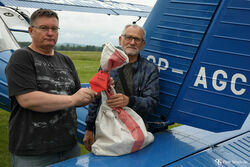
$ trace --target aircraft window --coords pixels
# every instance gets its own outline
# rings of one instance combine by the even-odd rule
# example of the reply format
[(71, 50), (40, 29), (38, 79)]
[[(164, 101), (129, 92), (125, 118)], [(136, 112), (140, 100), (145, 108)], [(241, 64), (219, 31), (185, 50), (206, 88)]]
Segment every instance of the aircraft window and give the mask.
[(31, 43), (31, 38), (29, 34), (30, 33), (20, 32), (13, 31), (12, 33), (18, 42), (21, 47), (24, 45), (26, 44), (24, 43)]
[(8, 29), (4, 23), (1, 17), (0, 18), (0, 28), (1, 26), (0, 31), (0, 51), (13, 49), (14, 50), (18, 49), (19, 48), (20, 48), (14, 37), (10, 31)]

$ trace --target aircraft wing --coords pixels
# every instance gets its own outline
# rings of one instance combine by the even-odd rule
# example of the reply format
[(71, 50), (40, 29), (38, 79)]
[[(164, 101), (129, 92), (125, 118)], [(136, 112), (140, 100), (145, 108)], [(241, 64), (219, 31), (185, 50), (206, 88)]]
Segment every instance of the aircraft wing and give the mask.
[(250, 116), (248, 116), (247, 120), (240, 130), (226, 132), (216, 133), (192, 127), (185, 125), (174, 128), (169, 131), (154, 133), (155, 139), (153, 143), (139, 151), (129, 154), (121, 156), (95, 156), (93, 153), (87, 154), (52, 165), (49, 167), (64, 167), (68, 166), (73, 167), (95, 167), (97, 166), (106, 167), (148, 167), (209, 167), (227, 166), (242, 167), (249, 166), (250, 163), (249, 158), (249, 142), (250, 134), (249, 130), (250, 122)]
[(20, 7), (37, 8), (45, 8), (54, 10), (69, 11), (89, 12), (90, 13), (100, 13), (112, 15), (125, 15), (136, 16), (147, 17), (151, 11), (151, 7), (149, 6), (138, 4), (126, 3), (114, 1), (104, 0), (0, 0), (0, 5), (3, 6), (16, 6)]

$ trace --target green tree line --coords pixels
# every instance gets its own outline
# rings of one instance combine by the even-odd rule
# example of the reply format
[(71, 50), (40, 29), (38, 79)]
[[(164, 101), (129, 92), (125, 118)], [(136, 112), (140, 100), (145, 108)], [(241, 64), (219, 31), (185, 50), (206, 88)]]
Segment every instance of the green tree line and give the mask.
[[(82, 46), (84, 45), (70, 44), (58, 44), (55, 46), (55, 50), (66, 51), (102, 51), (102, 47), (101, 46), (87, 45)], [(19, 42), (20, 47), (22, 48), (26, 46), (30, 45), (31, 42)]]

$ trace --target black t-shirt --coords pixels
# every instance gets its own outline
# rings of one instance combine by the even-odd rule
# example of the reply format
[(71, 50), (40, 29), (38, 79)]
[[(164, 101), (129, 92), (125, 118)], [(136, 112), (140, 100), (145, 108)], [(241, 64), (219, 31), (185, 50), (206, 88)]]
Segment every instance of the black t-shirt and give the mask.
[(6, 67), (6, 75), (8, 82), (8, 89), (11, 102), (11, 114), (9, 122), (9, 151), (18, 155), (38, 155), (58, 152), (70, 149), (76, 144), (77, 140), (76, 134), (77, 126), (75, 106), (56, 111), (47, 113), (37, 112), (27, 109), (21, 107), (14, 96), (34, 91), (41, 91), (53, 94), (70, 95), (74, 94), (78, 90), (80, 89), (80, 82), (75, 68), (71, 59), (55, 51), (54, 56), (46, 56), (38, 53), (27, 47), (15, 51), (11, 57), (7, 66)]

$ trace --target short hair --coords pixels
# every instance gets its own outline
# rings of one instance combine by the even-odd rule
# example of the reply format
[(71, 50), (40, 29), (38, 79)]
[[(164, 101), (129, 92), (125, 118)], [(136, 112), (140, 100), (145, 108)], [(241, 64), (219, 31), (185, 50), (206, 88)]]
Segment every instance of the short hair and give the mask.
[(136, 24), (127, 24), (124, 28), (122, 32), (122, 35), (126, 35), (125, 34), (126, 29), (130, 27), (134, 27), (138, 29), (142, 30), (143, 34), (143, 39), (145, 42), (146, 33), (145, 29), (142, 27)]
[(30, 25), (33, 25), (35, 22), (37, 18), (42, 17), (55, 17), (59, 22), (59, 19), (57, 13), (51, 10), (47, 9), (46, 9), (41, 8), (37, 10), (31, 15), (30, 21)]

